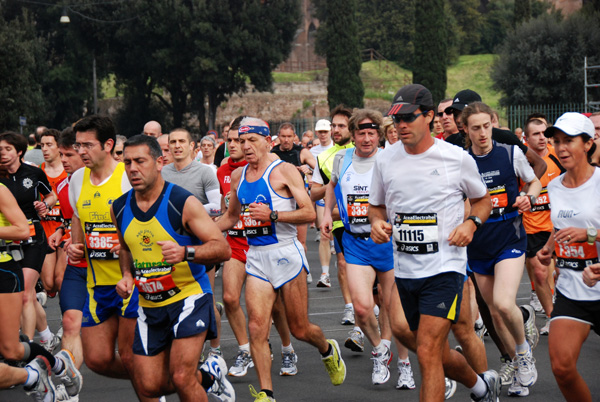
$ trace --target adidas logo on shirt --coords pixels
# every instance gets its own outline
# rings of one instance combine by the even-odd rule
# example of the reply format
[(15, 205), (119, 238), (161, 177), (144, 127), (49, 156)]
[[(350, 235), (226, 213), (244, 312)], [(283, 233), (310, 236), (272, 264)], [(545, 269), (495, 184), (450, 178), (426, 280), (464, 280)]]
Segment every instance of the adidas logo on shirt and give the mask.
[(440, 176), (439, 171), (438, 173), (437, 169), (436, 169), (429, 174), (435, 176)]

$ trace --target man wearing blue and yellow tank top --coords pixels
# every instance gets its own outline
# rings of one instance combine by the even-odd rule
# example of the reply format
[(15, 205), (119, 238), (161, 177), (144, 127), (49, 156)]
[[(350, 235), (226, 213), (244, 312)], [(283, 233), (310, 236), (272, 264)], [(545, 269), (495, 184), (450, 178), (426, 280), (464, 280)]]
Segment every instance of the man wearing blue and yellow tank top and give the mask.
[(326, 339), (319, 327), (309, 321), (307, 307), (307, 290), (306, 277), (308, 269), (304, 248), (297, 239), (296, 225), (311, 222), (315, 219), (315, 213), (301, 177), (296, 167), (279, 159), (269, 153), (271, 141), (269, 127), (263, 120), (247, 117), (242, 120), (238, 130), (241, 146), (248, 164), (242, 169), (232, 172), (229, 208), (217, 223), (221, 231), (232, 228), (239, 220), (243, 221), (249, 246), (246, 265), (246, 300), (249, 322), (251, 352), (260, 383), (259, 393), (250, 385), (251, 394), (257, 402), (274, 402), (270, 354), (267, 340), (271, 325), (271, 313), (279, 293), (285, 306), (286, 315), (291, 332), (296, 338), (309, 343), (318, 349), (333, 384), (340, 385), (345, 379), (346, 370), (336, 341)]
[(147, 396), (158, 397), (176, 392), (181, 400), (206, 400), (206, 390), (219, 401), (235, 401), (235, 392), (226, 378), (226, 364), (221, 356), (210, 356), (200, 369), (200, 377), (197, 372), (204, 341), (215, 337), (217, 333), (211, 286), (204, 264), (217, 264), (231, 257), (230, 247), (198, 199), (190, 192), (176, 185), (164, 181), (161, 174), (163, 163), (162, 151), (155, 138), (138, 134), (124, 143), (124, 160), (126, 172), (133, 189), (115, 200), (112, 206), (112, 219), (116, 226), (121, 249), (119, 255), (122, 277), (116, 288), (119, 295), (125, 299), (131, 296), (134, 285), (139, 293), (139, 312), (133, 346), (133, 380), (139, 392)]
[[(72, 242), (68, 248), (67, 253), (72, 263), (87, 257), (87, 280), (88, 298), (83, 309), (82, 328), (82, 341), (83, 355), (87, 366), (96, 373), (114, 378), (129, 379), (133, 360), (132, 346), (138, 306), (136, 290), (131, 297), (123, 301), (114, 288), (121, 277), (118, 257), (119, 245), (116, 229), (111, 219), (110, 210), (113, 201), (131, 188), (124, 169), (124, 165), (113, 159), (111, 152), (115, 142), (116, 134), (114, 125), (108, 117), (93, 115), (82, 119), (72, 128), (76, 134), (76, 142), (73, 147), (80, 155), (85, 167), (74, 172), (71, 177), (69, 191), (69, 200), (74, 212), (72, 219)], [(115, 342), (118, 342), (118, 353), (115, 352)]]

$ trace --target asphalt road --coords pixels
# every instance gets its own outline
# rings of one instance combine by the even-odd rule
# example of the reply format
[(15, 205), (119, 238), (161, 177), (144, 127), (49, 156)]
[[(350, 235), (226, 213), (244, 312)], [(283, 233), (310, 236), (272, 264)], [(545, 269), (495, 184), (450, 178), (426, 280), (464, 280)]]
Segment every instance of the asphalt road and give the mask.
[[(347, 366), (347, 376), (344, 384), (335, 388), (331, 385), (318, 353), (312, 346), (293, 340), (294, 348), (299, 357), (298, 367), (299, 373), (293, 377), (282, 377), (278, 375), (281, 362), (278, 354), (281, 344), (277, 334), (273, 328), (270, 339), (275, 353), (273, 368), (275, 396), (278, 402), (323, 401), (389, 401), (393, 400), (418, 401), (418, 390), (396, 390), (397, 373), (395, 356), (392, 366), (392, 377), (388, 383), (377, 386), (371, 385), (371, 364), (368, 346), (364, 353), (355, 353), (343, 348), (342, 354)], [(309, 290), (310, 320), (322, 327), (327, 338), (334, 338), (342, 345), (351, 327), (339, 325), (344, 305), (335, 275), (336, 269), (332, 257), (332, 289), (315, 288), (318, 273)], [(116, 402), (135, 401), (136, 397), (128, 381), (110, 379), (95, 374), (83, 366), (84, 385), (79, 400), (83, 402)], [(530, 390), (529, 401), (550, 402), (564, 400), (556, 384), (550, 368), (547, 337), (542, 336), (534, 354), (539, 375), (538, 381)], [(578, 367), (590, 387), (595, 400), (600, 400), (600, 383), (594, 380), (600, 373), (600, 367), (597, 362), (600, 355), (600, 338), (593, 331), (583, 347)], [(248, 388), (248, 383), (258, 388), (257, 376), (254, 370), (250, 369), (247, 376), (239, 378), (229, 377), (237, 393), (237, 400), (241, 402), (252, 401)], [(235, 339), (228, 323), (223, 320), (221, 344), (228, 365), (232, 363), (237, 349)], [(47, 310), (51, 330), (56, 331), (61, 323), (57, 298), (48, 301)], [(17, 402), (30, 400), (24, 393), (21, 386), (11, 390), (0, 391), (0, 402)], [(320, 271), (318, 257), (318, 243), (314, 242), (314, 230), (309, 230), (308, 259), (315, 272)], [(500, 365), (499, 355), (490, 338), (485, 336), (485, 344), (490, 368), (498, 369)], [(529, 301), (530, 284), (525, 273), (518, 294), (518, 303), (523, 304)], [(468, 390), (459, 385), (453, 401), (470, 401)], [(417, 386), (421, 383), (416, 355), (410, 354)], [(222, 290), (220, 275), (217, 279), (216, 292), (217, 301), (221, 299)], [(538, 329), (545, 323), (543, 317), (537, 316)], [(178, 401), (177, 396), (168, 396), (167, 401)], [(505, 386), (502, 399), (508, 399)], [(457, 344), (451, 338), (451, 345)]]

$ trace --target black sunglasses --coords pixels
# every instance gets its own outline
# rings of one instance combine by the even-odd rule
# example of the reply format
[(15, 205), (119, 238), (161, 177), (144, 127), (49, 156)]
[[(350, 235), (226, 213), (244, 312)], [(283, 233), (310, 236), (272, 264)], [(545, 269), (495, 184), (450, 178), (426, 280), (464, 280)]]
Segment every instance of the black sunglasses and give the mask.
[(415, 121), (418, 117), (422, 115), (426, 115), (429, 111), (425, 111), (417, 114), (408, 113), (410, 114), (395, 114), (391, 116), (394, 123), (398, 124), (402, 122), (409, 123), (411, 123)]
[(447, 115), (452, 115), (456, 118), (458, 116), (462, 113), (462, 110), (460, 110), (450, 107), (449, 107), (445, 109), (444, 112)]
[(115, 151), (115, 154), (118, 155), (122, 155), (123, 153), (122, 149), (121, 151)]

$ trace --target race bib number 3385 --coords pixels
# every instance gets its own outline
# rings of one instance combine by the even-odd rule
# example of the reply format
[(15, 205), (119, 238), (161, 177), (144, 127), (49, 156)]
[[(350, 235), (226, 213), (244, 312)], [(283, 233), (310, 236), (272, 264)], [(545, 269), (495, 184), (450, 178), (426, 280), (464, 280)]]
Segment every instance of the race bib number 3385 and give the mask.
[(427, 254), (439, 252), (438, 237), (438, 225), (436, 213), (421, 213), (415, 214), (397, 213), (393, 225), (393, 237), (398, 251), (410, 254)]

